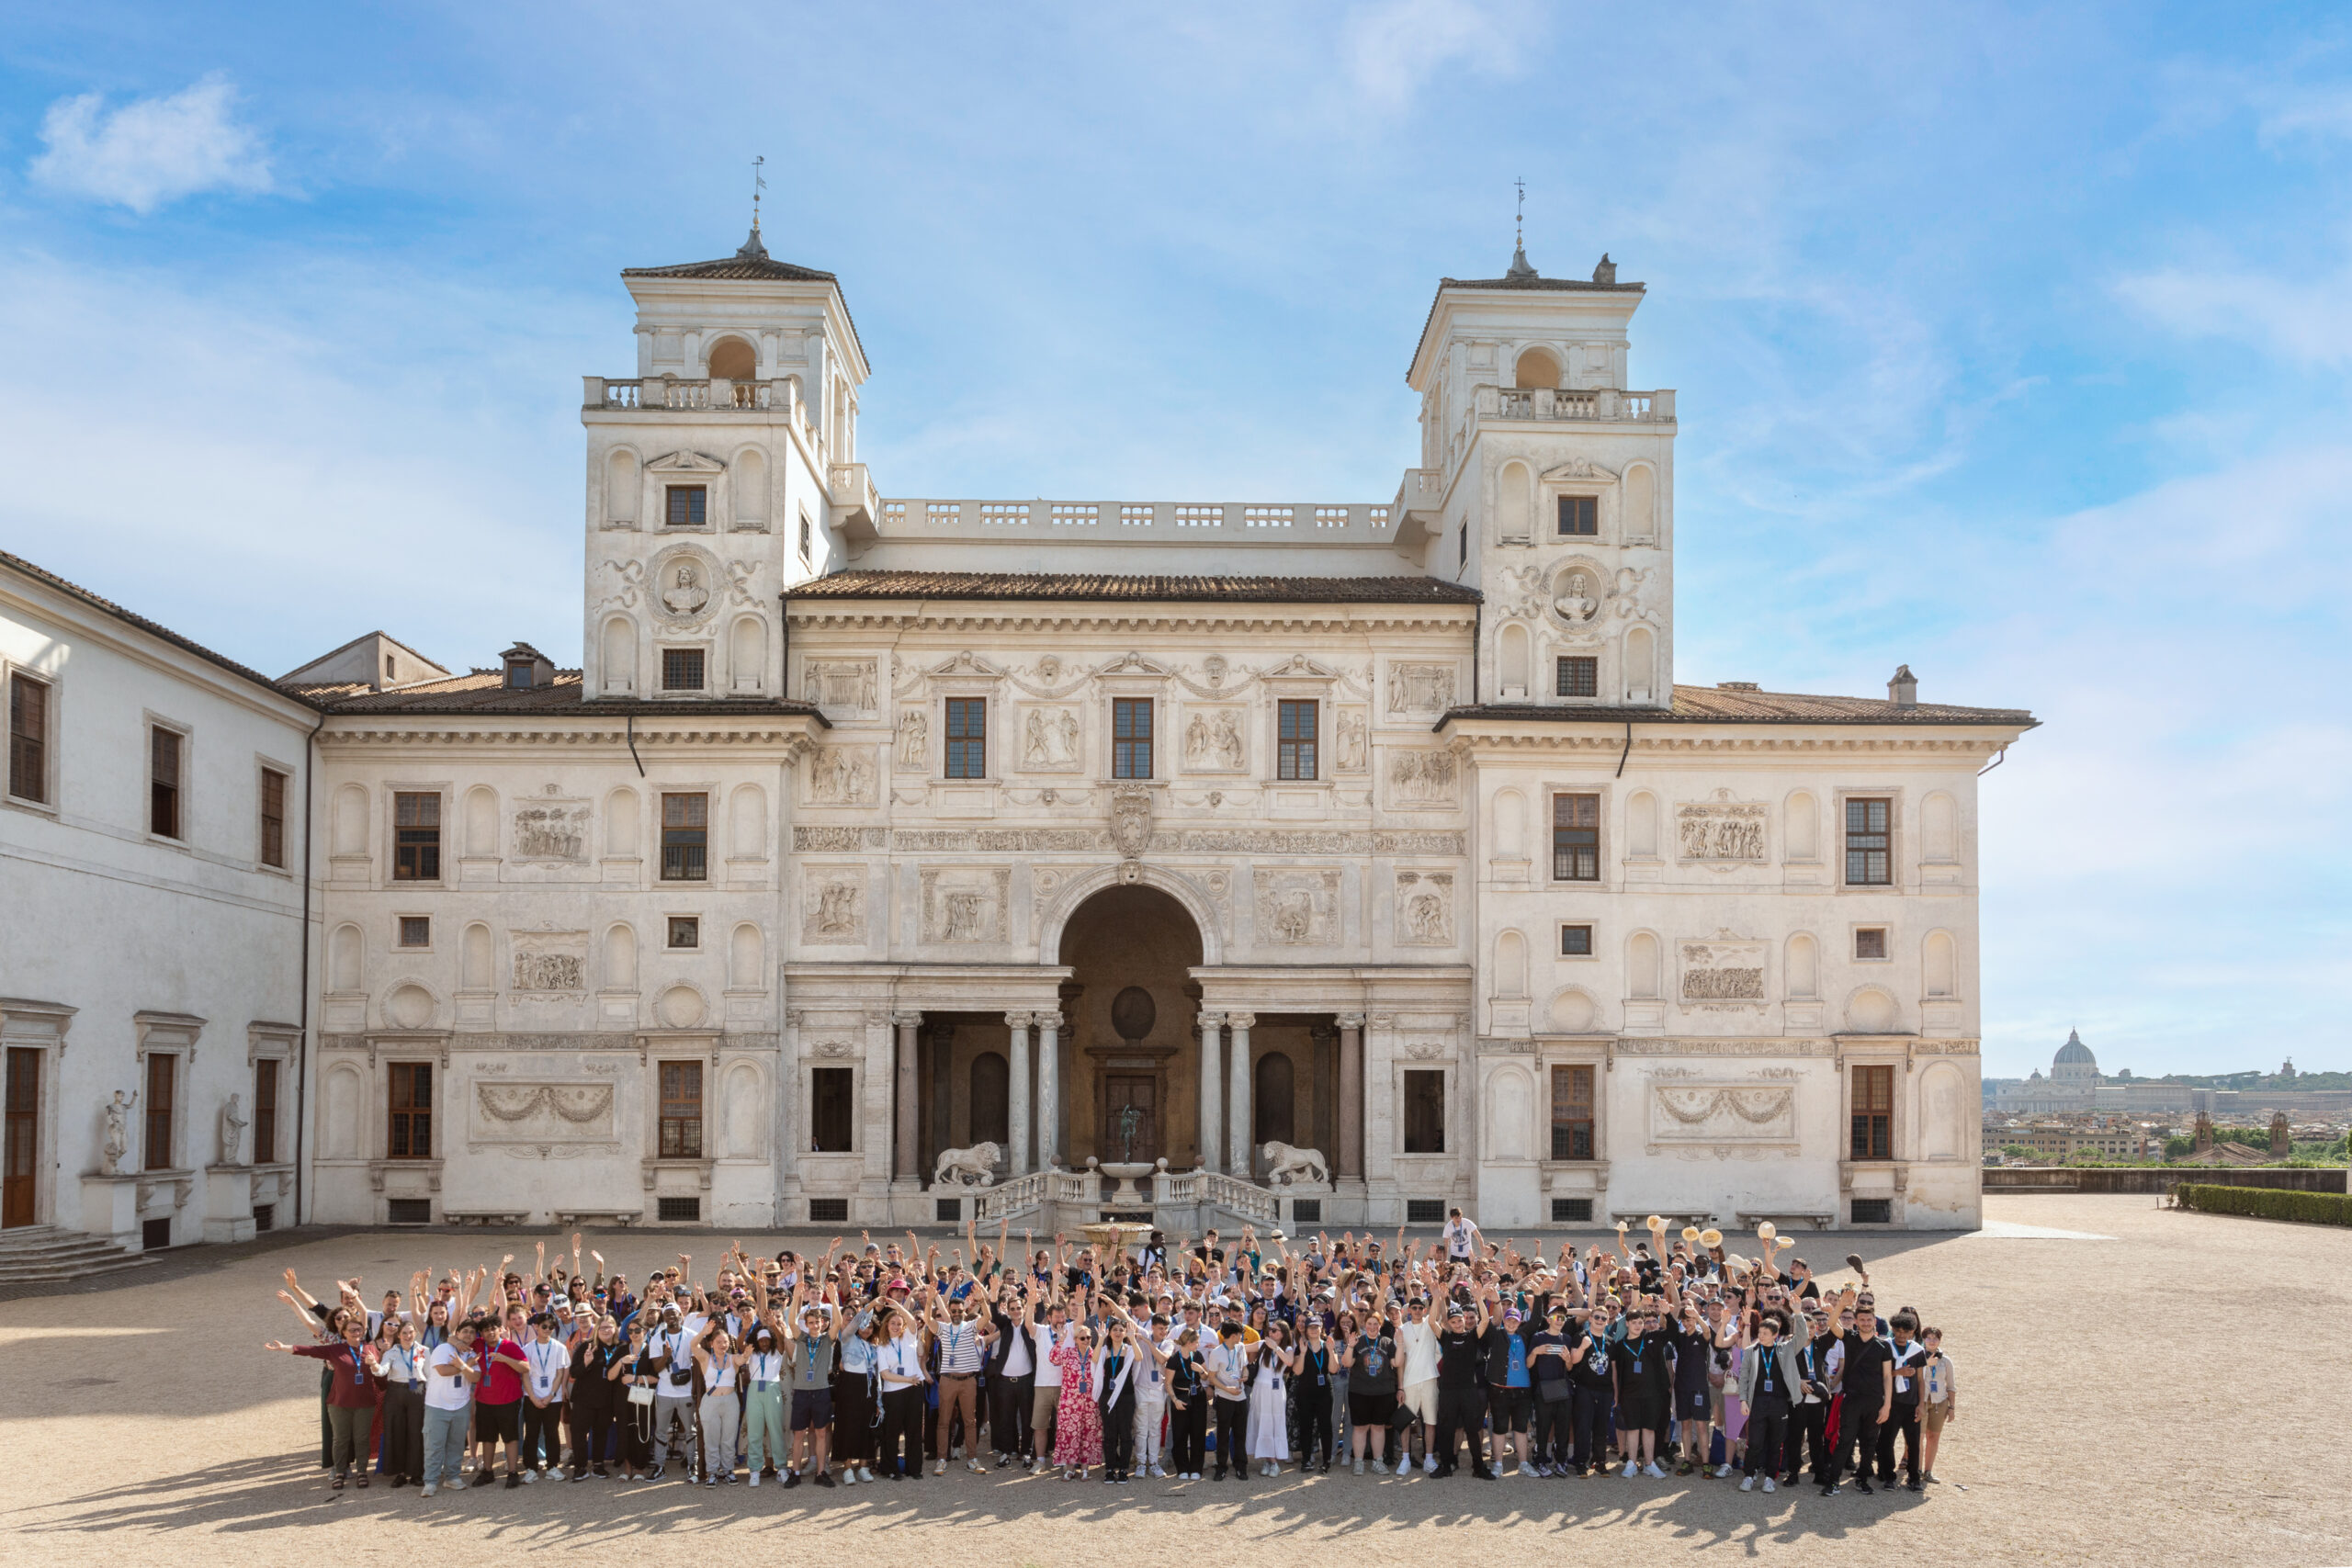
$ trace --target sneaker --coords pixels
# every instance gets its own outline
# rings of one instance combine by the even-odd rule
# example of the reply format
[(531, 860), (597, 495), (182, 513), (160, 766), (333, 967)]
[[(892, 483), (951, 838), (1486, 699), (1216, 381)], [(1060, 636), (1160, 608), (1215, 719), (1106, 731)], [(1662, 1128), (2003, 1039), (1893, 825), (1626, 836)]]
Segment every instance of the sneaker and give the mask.
[(1365, 1473), (1365, 1461), (1363, 1458), (1358, 1457), (1352, 1461), (1352, 1473), (1360, 1477)]
[(781, 1485), (786, 1489), (791, 1489), (800, 1484), (803, 1478), (800, 1472), (797, 1470), (787, 1470), (782, 1473)]
[[(1742, 1478), (1739, 1489), (1743, 1493), (1752, 1491), (1755, 1483), (1755, 1477), (1751, 1475), (1747, 1475)], [(1767, 1484), (1769, 1490), (1770, 1483), (1768, 1477)]]
[(1634, 1478), (1638, 1472), (1637, 1461), (1628, 1460), (1625, 1464), (1623, 1472), (1623, 1477), (1626, 1479)]
[(946, 1472), (947, 1466), (946, 1461), (943, 1459), (935, 1461), (933, 1474), (936, 1476), (944, 1476)]
[(436, 1495), (438, 1488), (438, 1483), (435, 1482), (425, 1482), (421, 1490), (421, 1495), (424, 1497), (431, 1497)]
[(1651, 1478), (1659, 1479), (1667, 1479), (1667, 1473), (1654, 1461), (1642, 1470), (1643, 1474)]
[(513, 1472), (507, 1472), (504, 1481), (504, 1488), (509, 1490), (519, 1489), (523, 1483), (520, 1475)]
[(447, 1488), (454, 1491), (464, 1491), (469, 1483), (467, 1478), (460, 1474), (452, 1477), (445, 1483)]
[(987, 1467), (978, 1458), (975, 1457), (966, 1461), (966, 1468), (969, 1471), (976, 1473), (985, 1473)]
[(1923, 1473), (1921, 1480), (1927, 1483), (1939, 1483), (1937, 1477), (1931, 1470)]
[(1389, 1473), (1388, 1467), (1381, 1458), (1374, 1458), (1369, 1462), (1372, 1472), (1378, 1475), (1385, 1475)]
[(1679, 1477), (1688, 1477), (1693, 1473), (1693, 1467), (1690, 1461), (1685, 1457), (1679, 1463), (1675, 1472)]
[(855, 1485), (858, 1481), (858, 1472), (855, 1466), (845, 1467), (842, 1478), (842, 1483), (848, 1485)]
[(1864, 1495), (1874, 1495), (1874, 1490), (1868, 1479), (1860, 1479), (1856, 1482), (1856, 1490)]
[(525, 1484), (535, 1484), (540, 1478), (539, 1472), (535, 1469), (526, 1468), (522, 1473), (521, 1479)]
[(1438, 1463), (1434, 1455), (1425, 1457), (1423, 1463), (1424, 1473), (1434, 1475), (1438, 1468)]
[(1001, 1469), (1006, 1468), (1011, 1462), (1013, 1455), (1000, 1453), (996, 1460), (996, 1468)]
[(718, 1483), (718, 1479), (715, 1474), (706, 1473), (702, 1479), (702, 1483), (707, 1487), (715, 1487)]
[(660, 1482), (666, 1477), (667, 1464), (657, 1464), (641, 1475), (640, 1479), (650, 1483)]
[(875, 1483), (875, 1476), (869, 1465), (862, 1464), (858, 1468), (860, 1479), (870, 1485)]
[[(1924, 1489), (1924, 1484), (1922, 1479), (1915, 1478), (1905, 1483), (1905, 1489), (1914, 1493), (1921, 1493)], [(360, 1484), (364, 1486), (367, 1483), (363, 1475)]]
[(814, 1484), (830, 1489), (837, 1484), (829, 1471), (818, 1471), (814, 1477)]
[(1734, 1472), (1732, 1465), (1726, 1461), (1714, 1472), (1715, 1478), (1719, 1479), (1727, 1478)]
[(755, 1470), (748, 1477), (748, 1484), (755, 1489), (761, 1483), (761, 1473)]
[(1828, 1497), (1837, 1494), (1840, 1488), (1834, 1483), (1822, 1484), (1818, 1489), (1820, 1496)]

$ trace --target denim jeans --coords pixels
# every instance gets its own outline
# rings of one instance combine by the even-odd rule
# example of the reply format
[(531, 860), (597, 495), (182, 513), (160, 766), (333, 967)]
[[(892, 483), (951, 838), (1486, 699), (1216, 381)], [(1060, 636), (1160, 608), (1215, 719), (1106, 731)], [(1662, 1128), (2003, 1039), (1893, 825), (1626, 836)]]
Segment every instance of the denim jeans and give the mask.
[(428, 1406), (424, 1412), (423, 1481), (428, 1484), (460, 1476), (472, 1409), (471, 1404), (453, 1410)]

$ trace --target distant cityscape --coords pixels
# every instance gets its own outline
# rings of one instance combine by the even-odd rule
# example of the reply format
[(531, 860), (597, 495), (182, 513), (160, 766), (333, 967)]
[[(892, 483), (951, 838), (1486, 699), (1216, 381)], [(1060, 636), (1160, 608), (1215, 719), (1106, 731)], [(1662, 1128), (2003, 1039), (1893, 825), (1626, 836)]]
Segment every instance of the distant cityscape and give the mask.
[(2302, 1073), (2288, 1058), (2277, 1071), (2137, 1077), (2128, 1068), (2102, 1075), (2092, 1049), (2072, 1030), (2046, 1074), (2037, 1071), (2024, 1078), (1984, 1078), (1983, 1151), (1985, 1164), (2167, 1163), (2231, 1166), (2345, 1161), (2347, 1130), (2352, 1130), (2352, 1072)]

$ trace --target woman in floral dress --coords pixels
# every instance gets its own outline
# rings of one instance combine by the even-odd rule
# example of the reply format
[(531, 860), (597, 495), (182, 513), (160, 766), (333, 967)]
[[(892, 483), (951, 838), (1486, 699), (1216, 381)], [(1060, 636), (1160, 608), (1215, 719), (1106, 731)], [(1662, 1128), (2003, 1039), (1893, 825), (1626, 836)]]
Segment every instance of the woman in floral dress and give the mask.
[(1051, 1359), (1062, 1371), (1054, 1457), (1066, 1480), (1084, 1480), (1089, 1467), (1102, 1461), (1102, 1430), (1093, 1386), (1093, 1332), (1081, 1323), (1076, 1325), (1074, 1333), (1052, 1352)]

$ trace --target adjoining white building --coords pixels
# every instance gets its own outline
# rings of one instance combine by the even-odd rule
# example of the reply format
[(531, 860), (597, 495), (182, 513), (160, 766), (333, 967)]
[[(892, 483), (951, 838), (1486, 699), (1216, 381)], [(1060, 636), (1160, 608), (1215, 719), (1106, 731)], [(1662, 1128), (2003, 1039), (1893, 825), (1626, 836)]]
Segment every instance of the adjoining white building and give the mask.
[[(1643, 286), (1535, 276), (1442, 282), (1407, 375), (1422, 398), (1421, 458), (1385, 502), (882, 500), (856, 455), (857, 397), (869, 370), (836, 279), (770, 258), (756, 234), (731, 258), (622, 274), (637, 305), (635, 375), (585, 379), (583, 671), (561, 671), (519, 642), (494, 667), (455, 675), (379, 633), (254, 694), (316, 735), (315, 840), (308, 1004), (256, 985), (251, 1017), (297, 1021), (304, 1215), (320, 1220), (873, 1224), (1146, 1212), (1173, 1227), (1232, 1217), (1355, 1226), (1430, 1222), (1459, 1202), (1492, 1229), (1672, 1215), (1940, 1228), (1978, 1223), (1977, 772), (2034, 724), (2026, 712), (1920, 704), (1906, 669), (1880, 700), (1672, 685), (1675, 394), (1628, 389), (1628, 331)], [(10, 921), (6, 989), (120, 1032), (152, 999), (141, 967), (86, 979), (49, 954), (107, 899), (61, 870), (45, 897), (73, 920)], [(69, 1185), (97, 1162), (87, 1100), (40, 1124)], [(111, 1043), (85, 1057), (91, 1089), (133, 1083), (130, 1056)], [(288, 977), (300, 968), (297, 923), (254, 969)], [(73, 706), (54, 745), (85, 743)]]

